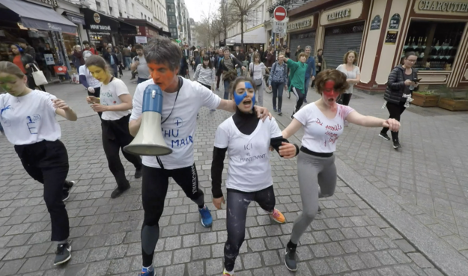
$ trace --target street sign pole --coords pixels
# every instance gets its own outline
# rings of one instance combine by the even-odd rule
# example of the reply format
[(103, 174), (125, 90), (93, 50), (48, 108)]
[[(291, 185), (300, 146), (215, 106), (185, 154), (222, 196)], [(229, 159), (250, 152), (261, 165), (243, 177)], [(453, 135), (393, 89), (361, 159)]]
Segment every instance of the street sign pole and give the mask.
[[(280, 40), (280, 35), (284, 33), (286, 33), (287, 24), (286, 23), (288, 22), (287, 13), (286, 9), (282, 6), (277, 6), (274, 10), (273, 14), (274, 18), (272, 29), (272, 36), (274, 40), (273, 43), (275, 50), (278, 50), (279, 46), (281, 45)], [(278, 51), (276, 51), (276, 52), (278, 56)]]

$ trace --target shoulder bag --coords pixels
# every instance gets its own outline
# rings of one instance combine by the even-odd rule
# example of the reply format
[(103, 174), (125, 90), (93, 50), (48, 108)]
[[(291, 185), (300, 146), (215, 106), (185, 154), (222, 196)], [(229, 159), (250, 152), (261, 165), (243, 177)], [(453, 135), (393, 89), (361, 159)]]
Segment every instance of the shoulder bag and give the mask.
[[(35, 83), (37, 87), (38, 86), (48, 84), (48, 82), (42, 71), (34, 64), (33, 65), (33, 70), (32, 75)], [(35, 68), (36, 71), (34, 71)]]

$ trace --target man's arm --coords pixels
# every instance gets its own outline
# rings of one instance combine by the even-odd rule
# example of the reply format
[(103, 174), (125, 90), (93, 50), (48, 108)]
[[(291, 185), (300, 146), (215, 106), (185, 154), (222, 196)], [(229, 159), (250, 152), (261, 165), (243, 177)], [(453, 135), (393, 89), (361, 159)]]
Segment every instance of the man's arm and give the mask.
[(132, 71), (136, 70), (139, 64), (139, 61), (135, 61), (134, 59), (132, 60), (131, 69)]
[(216, 108), (219, 109), (224, 110), (230, 112), (235, 112), (237, 106), (233, 100), (228, 100), (222, 99), (218, 107)]

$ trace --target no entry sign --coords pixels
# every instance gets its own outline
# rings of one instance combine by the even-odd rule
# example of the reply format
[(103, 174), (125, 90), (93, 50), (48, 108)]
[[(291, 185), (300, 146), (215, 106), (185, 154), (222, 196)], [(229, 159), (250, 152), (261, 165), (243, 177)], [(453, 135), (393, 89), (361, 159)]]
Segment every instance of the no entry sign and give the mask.
[(279, 21), (283, 21), (286, 17), (287, 15), (286, 10), (283, 6), (279, 6), (275, 8), (274, 12), (274, 16), (275, 20)]

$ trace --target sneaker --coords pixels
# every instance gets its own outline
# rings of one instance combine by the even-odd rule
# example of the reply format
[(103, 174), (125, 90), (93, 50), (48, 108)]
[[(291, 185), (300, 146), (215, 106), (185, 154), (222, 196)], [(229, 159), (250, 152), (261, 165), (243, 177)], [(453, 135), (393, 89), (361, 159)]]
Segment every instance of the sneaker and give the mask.
[(155, 275), (153, 266), (151, 266), (147, 268), (145, 267), (143, 267), (141, 273), (139, 273), (139, 276), (153, 276)]
[(210, 211), (206, 205), (205, 204), (204, 208), (200, 209), (199, 210), (201, 217), (201, 223), (203, 227), (207, 228), (212, 226), (212, 217)]
[(111, 197), (113, 199), (114, 199), (120, 196), (126, 191), (129, 189), (130, 189), (130, 185), (128, 184), (129, 185), (123, 188), (122, 189), (118, 187), (112, 192)]
[(396, 140), (393, 140), (393, 148), (396, 149), (400, 148), (401, 146), (398, 139), (394, 139)]
[(379, 133), (379, 137), (380, 137), (387, 141), (390, 141), (390, 137), (386, 134), (388, 133), (381, 133), (383, 132)]
[(54, 261), (54, 265), (59, 265), (65, 263), (71, 259), (71, 247), (68, 242), (66, 243), (57, 245), (57, 251), (55, 252), (56, 256)]
[(62, 196), (62, 200), (65, 201), (69, 199), (69, 197), (70, 191), (73, 186), (76, 182), (74, 181), (67, 181), (66, 179), (63, 189)]
[(275, 222), (280, 223), (285, 223), (285, 218), (283, 214), (278, 210), (275, 208), (272, 213), (269, 214), (271, 219), (273, 219)]
[(292, 119), (294, 119), (294, 116), (295, 112), (294, 110), (290, 117)]
[(282, 114), (281, 109), (278, 109), (278, 115), (281, 116)]
[(308, 100), (304, 98), (303, 102), (305, 103), (309, 103), (306, 101)]
[(142, 168), (138, 169), (135, 171), (134, 178), (136, 179), (141, 178), (142, 174), (142, 169), (140, 169)]
[(286, 246), (285, 256), (284, 258), (285, 264), (288, 270), (293, 271), (297, 271), (297, 262), (295, 257), (296, 255), (296, 249), (290, 249)]
[(275, 107), (273, 108), (274, 112), (277, 112), (277, 109)]
[(230, 272), (229, 272), (224, 268), (222, 276), (234, 276), (234, 270)]

